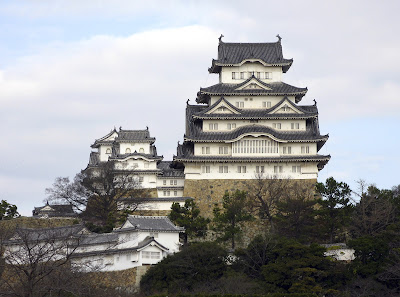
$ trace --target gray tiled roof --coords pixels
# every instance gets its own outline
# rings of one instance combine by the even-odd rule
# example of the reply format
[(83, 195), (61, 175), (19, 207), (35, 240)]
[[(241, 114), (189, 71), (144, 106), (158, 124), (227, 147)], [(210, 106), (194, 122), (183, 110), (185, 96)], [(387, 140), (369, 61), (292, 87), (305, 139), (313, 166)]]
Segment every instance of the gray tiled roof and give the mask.
[[(73, 217), (78, 215), (73, 211), (72, 206), (73, 205), (52, 205), (46, 204), (45, 206), (37, 207), (34, 208), (33, 213), (33, 217), (37, 217), (42, 215), (46, 215), (49, 217)], [(48, 206), (52, 208), (52, 210), (42, 210), (47, 206)]]
[(231, 141), (237, 138), (243, 134), (250, 133), (261, 133), (270, 134), (278, 139), (285, 141), (294, 142), (310, 142), (325, 141), (328, 139), (328, 135), (321, 135), (314, 133), (311, 128), (304, 131), (295, 130), (297, 132), (289, 132), (278, 130), (268, 127), (255, 124), (240, 127), (228, 132), (208, 132), (196, 131), (197, 133), (190, 135), (185, 135), (185, 141), (206, 142), (220, 142)]
[[(154, 143), (156, 139), (154, 137), (150, 137), (150, 133), (148, 129), (142, 130), (125, 130), (121, 129), (118, 131), (115, 129), (111, 131), (111, 132), (99, 139), (96, 139), (94, 143), (90, 147), (95, 148), (100, 145), (105, 144), (112, 145), (115, 141), (116, 143), (121, 142), (129, 142), (142, 143), (140, 142), (149, 143)], [(111, 141), (107, 140), (103, 140), (106, 139), (114, 133), (116, 133), (119, 135), (115, 138), (116, 139)]]
[(141, 157), (149, 159), (160, 160), (162, 160), (163, 157), (152, 154), (146, 154), (134, 152), (135, 153), (122, 154), (118, 154), (110, 156), (109, 160), (119, 160), (124, 159), (128, 157)]
[(157, 164), (157, 168), (161, 170), (162, 170), (162, 175), (159, 177), (172, 178), (184, 178), (184, 172), (183, 168), (181, 169), (177, 169), (172, 167), (172, 161), (162, 161)]
[[(238, 84), (220, 83), (205, 88), (201, 88), (197, 95), (196, 102), (201, 103), (208, 103), (208, 96), (214, 95), (215, 96), (220, 96), (240, 95), (247, 96), (272, 95), (295, 96), (297, 104), (301, 99), (307, 92), (308, 88), (300, 88), (281, 82), (266, 83), (258, 79), (253, 76), (245, 81)], [(260, 84), (270, 89), (271, 90), (261, 89), (246, 89), (236, 90), (246, 84), (252, 79), (256, 80)]]
[(93, 166), (97, 166), (100, 162), (99, 153), (97, 152), (91, 152), (90, 155), (89, 159), (89, 163), (88, 165), (89, 167)]
[(118, 136), (115, 141), (118, 142), (154, 142), (156, 138), (150, 136), (149, 130), (145, 129), (147, 130), (121, 130), (118, 132)]
[[(50, 240), (67, 238), (75, 236), (83, 237), (79, 232), (83, 231), (87, 232), (86, 228), (83, 225), (79, 224), (78, 225), (66, 226), (61, 227), (45, 228), (36, 229), (28, 228), (17, 228), (16, 232), (12, 238), (16, 236), (23, 239), (27, 239), (29, 241), (34, 241), (34, 242)], [(9, 240), (9, 243), (17, 243), (22, 240), (18, 238), (14, 240), (13, 239)]]
[(142, 242), (138, 243), (138, 247), (137, 245), (136, 249), (140, 249), (145, 247), (151, 243), (152, 242), (154, 242), (158, 244), (161, 248), (165, 250), (169, 250), (168, 248), (164, 246), (154, 239), (154, 237), (151, 237), (149, 236), (145, 238)]
[(218, 59), (212, 61), (212, 65), (209, 69), (209, 73), (218, 73), (221, 66), (236, 65), (247, 59), (258, 59), (270, 65), (283, 66), (283, 71), (286, 72), (290, 67), (293, 61), (292, 59), (285, 59), (283, 58), (281, 42), (280, 41), (273, 43), (228, 43), (220, 42), (218, 48)]
[(80, 245), (94, 245), (110, 243), (116, 243), (118, 240), (118, 234), (114, 233), (104, 233), (102, 234), (92, 234), (83, 236), (80, 240)]
[[(234, 106), (223, 97), (222, 96), (219, 100), (209, 107), (204, 109), (199, 112), (193, 114), (193, 118), (204, 119), (211, 119), (209, 118), (218, 119), (280, 119), (282, 118), (287, 119), (291, 119), (298, 118), (304, 119), (317, 116), (318, 115), (318, 111), (316, 106), (298, 106), (296, 105), (286, 97), (272, 107), (267, 109), (240, 109)], [(292, 113), (280, 113), (270, 114), (274, 109), (285, 101), (290, 105), (302, 112), (302, 114)], [(238, 114), (230, 113), (206, 114), (219, 104), (219, 103), (223, 102), (231, 108), (235, 110)]]
[(176, 226), (166, 217), (162, 216), (138, 216), (130, 215), (129, 217), (128, 215), (128, 220), (135, 228), (141, 230), (166, 231), (179, 231), (179, 232), (184, 230), (184, 228)]
[(122, 253), (126, 253), (134, 251), (136, 251), (145, 247), (151, 243), (154, 242), (162, 249), (166, 251), (170, 250), (169, 249), (161, 244), (152, 237), (148, 236), (143, 241), (139, 242), (137, 246), (128, 248), (118, 249), (118, 248), (102, 250), (86, 252), (72, 254), (72, 258), (78, 258), (92, 256), (116, 254)]

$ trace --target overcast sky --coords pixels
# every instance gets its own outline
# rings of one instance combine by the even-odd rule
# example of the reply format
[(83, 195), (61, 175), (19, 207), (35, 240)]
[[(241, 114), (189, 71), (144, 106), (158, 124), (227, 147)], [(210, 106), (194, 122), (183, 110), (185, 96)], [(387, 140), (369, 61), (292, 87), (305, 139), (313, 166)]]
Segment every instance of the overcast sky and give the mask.
[(223, 33), (225, 42), (275, 42), (278, 32), (282, 37), (284, 57), (295, 59), (292, 67), (284, 76), (284, 81), (298, 87), (308, 87), (309, 91), (300, 104), (313, 104), (313, 98), (318, 101), (321, 134), (329, 133), (330, 138), (319, 153), (332, 155), (332, 159), (320, 174), (319, 180), (324, 181), (329, 175), (356, 188), (356, 180), (363, 179), (382, 188), (389, 188), (400, 183), (399, 177), (400, 157), (400, 23), (399, 19), (400, 1), (192, 1), (148, 1), (116, 0), (112, 1), (78, 0), (4, 1), (0, 1), (0, 127), (1, 131), (0, 160), (0, 198), (17, 205), (22, 215), (30, 215), (33, 207), (42, 205), (46, 197), (44, 191), (59, 176), (73, 176), (87, 165), (92, 143), (115, 127), (127, 129), (145, 129), (147, 125), (156, 140), (157, 151), (169, 161), (176, 152), (176, 143), (183, 140), (184, 126), (184, 112), (187, 98), (193, 103), (199, 88), (208, 86), (217, 82), (217, 75), (207, 74), (212, 58), (217, 58), (218, 36)]

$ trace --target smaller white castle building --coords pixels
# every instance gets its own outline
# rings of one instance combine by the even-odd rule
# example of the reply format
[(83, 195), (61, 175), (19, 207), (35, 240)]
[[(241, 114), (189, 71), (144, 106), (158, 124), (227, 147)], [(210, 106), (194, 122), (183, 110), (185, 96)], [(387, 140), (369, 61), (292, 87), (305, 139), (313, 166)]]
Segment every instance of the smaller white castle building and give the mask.
[[(33, 256), (37, 262), (57, 261), (67, 258), (71, 260), (71, 266), (82, 271), (118, 271), (146, 265), (156, 264), (168, 255), (180, 250), (179, 233), (184, 232), (184, 228), (176, 226), (165, 216), (134, 216), (130, 215), (122, 227), (115, 229), (110, 233), (98, 234), (89, 232), (84, 226), (80, 225), (41, 229), (31, 229), (21, 228), (6, 242), (3, 256), (8, 264), (21, 265), (31, 262)], [(50, 252), (43, 255), (44, 246)], [(35, 251), (39, 252), (35, 256)]]
[[(118, 132), (115, 128), (106, 135), (96, 140), (90, 147), (95, 150), (91, 152), (88, 168), (94, 168), (103, 162), (116, 161), (115, 170), (124, 173), (130, 172), (132, 179), (137, 180), (141, 188), (153, 190), (157, 198), (164, 198), (177, 201), (178, 196), (182, 198), (185, 179), (183, 169), (172, 168), (172, 161), (163, 161), (163, 156), (157, 155), (157, 150), (154, 144), (155, 138), (151, 137), (148, 129), (142, 130), (123, 130), (121, 127)], [(182, 202), (186, 201), (183, 197)], [(172, 203), (169, 203), (169, 209)]]

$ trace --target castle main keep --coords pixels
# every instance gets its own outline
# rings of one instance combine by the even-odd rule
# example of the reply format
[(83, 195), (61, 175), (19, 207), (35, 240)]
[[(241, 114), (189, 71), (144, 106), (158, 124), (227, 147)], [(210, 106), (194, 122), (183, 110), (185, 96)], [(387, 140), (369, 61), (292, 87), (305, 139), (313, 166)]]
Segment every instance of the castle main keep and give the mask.
[(91, 145), (98, 150), (92, 153), (89, 165), (94, 166), (100, 162), (115, 160), (121, 162), (120, 170), (129, 170), (134, 178), (138, 179), (144, 188), (154, 189), (153, 202), (166, 211), (173, 201), (182, 201), (191, 196), (205, 213), (212, 212), (213, 204), (220, 201), (226, 190), (245, 189), (245, 182), (259, 177), (298, 180), (306, 182), (316, 181), (319, 172), (330, 159), (330, 155), (322, 155), (318, 153), (328, 139), (328, 135), (321, 135), (319, 128), (318, 111), (316, 101), (311, 105), (300, 105), (301, 100), (307, 94), (307, 88), (293, 86), (283, 82), (283, 76), (291, 67), (293, 60), (283, 58), (281, 39), (278, 34), (278, 41), (270, 43), (226, 43), (219, 39), (217, 59), (213, 59), (208, 72), (219, 75), (219, 83), (202, 89), (198, 92), (195, 106), (187, 103), (186, 112), (186, 127), (182, 145), (178, 143), (177, 152), (172, 161), (162, 161), (162, 157), (158, 156), (154, 144), (155, 138), (150, 137), (148, 130), (114, 130)]

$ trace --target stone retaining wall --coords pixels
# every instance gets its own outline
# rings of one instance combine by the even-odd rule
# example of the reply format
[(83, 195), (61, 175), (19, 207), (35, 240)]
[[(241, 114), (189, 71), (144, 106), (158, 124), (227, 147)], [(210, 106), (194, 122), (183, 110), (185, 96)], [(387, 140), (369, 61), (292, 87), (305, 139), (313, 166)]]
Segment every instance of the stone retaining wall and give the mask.
[[(249, 191), (249, 186), (255, 180), (235, 180), (185, 180), (184, 195), (186, 197), (192, 197), (199, 208), (202, 216), (212, 219), (213, 217), (213, 209), (217, 203), (221, 207), (223, 197), (226, 191), (233, 192), (237, 190), (245, 191)], [(256, 235), (268, 232), (269, 229), (268, 222), (257, 217), (255, 220), (244, 224), (241, 242), (238, 242), (238, 246), (246, 246)], [(297, 182), (302, 184), (305, 183), (312, 187), (317, 181), (313, 178), (308, 180), (291, 180), (288, 182)], [(215, 234), (209, 230), (206, 240), (211, 240), (215, 238)], [(266, 180), (264, 181), (267, 183), (270, 181)]]

